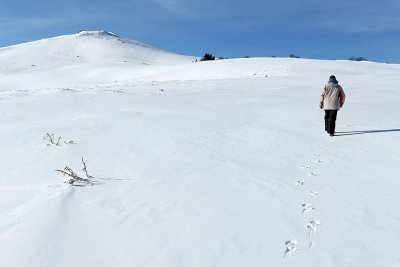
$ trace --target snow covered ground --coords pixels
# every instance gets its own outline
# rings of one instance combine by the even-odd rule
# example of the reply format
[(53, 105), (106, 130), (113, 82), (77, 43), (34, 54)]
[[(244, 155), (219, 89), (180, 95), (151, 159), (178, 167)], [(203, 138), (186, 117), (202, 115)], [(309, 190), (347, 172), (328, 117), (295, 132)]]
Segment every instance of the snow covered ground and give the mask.
[[(232, 59), (210, 62), (193, 62), (195, 58), (177, 55), (121, 38), (109, 32), (84, 32), (74, 35), (64, 36), (0, 49), (0, 266), (137, 266), (200, 267), (316, 266), (399, 266), (400, 258), (400, 179), (399, 65), (359, 62), (269, 58)], [(335, 74), (347, 95), (345, 106), (338, 114), (337, 136), (330, 138), (323, 132), (323, 112), (318, 107), (319, 93), (330, 74)], [(87, 170), (94, 185), (70, 186), (62, 183), (68, 179), (53, 171), (68, 166), (83, 178), (81, 157), (87, 160)], [(44, 138), (48, 132), (61, 137), (60, 146), (50, 145)]]

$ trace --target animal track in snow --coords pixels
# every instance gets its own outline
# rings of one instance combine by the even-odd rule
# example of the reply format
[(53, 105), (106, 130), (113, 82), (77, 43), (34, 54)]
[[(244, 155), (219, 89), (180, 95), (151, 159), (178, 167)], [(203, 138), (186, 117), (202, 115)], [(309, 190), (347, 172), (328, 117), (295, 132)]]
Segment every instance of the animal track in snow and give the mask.
[(308, 211), (314, 210), (314, 208), (311, 204), (307, 203), (305, 203), (301, 205), (302, 209), (302, 214), (303, 214)]
[(311, 236), (316, 232), (317, 228), (317, 226), (321, 224), (322, 223), (318, 220), (313, 220), (309, 222), (307, 226), (307, 228), (309, 231), (309, 235)]
[(316, 173), (312, 172), (307, 175), (311, 177), (312, 176), (316, 176), (318, 174)]
[(312, 198), (317, 198), (315, 197), (319, 194), (318, 193), (317, 191), (311, 191), (307, 194)]
[(318, 160), (317, 158), (316, 163), (322, 163), (323, 161), (319, 159)]
[(297, 186), (302, 186), (306, 183), (304, 181), (298, 180), (296, 183)]
[(320, 155), (321, 154), (315, 153), (314, 156), (319, 157)]
[(312, 166), (304, 165), (299, 168), (306, 169), (310, 169), (311, 167)]
[(288, 253), (291, 253), (299, 249), (297, 247), (298, 241), (296, 240), (290, 240), (285, 242), (286, 248), (284, 256), (284, 259)]

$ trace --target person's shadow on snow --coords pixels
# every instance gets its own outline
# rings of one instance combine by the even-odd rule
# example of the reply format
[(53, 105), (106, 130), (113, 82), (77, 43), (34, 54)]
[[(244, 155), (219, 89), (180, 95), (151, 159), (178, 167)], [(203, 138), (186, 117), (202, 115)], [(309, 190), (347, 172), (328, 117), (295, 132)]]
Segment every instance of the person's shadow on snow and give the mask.
[(351, 131), (335, 132), (335, 136), (346, 136), (353, 135), (366, 134), (379, 133), (396, 132), (400, 132), (400, 129), (389, 129), (387, 130), (365, 130), (355, 131)]

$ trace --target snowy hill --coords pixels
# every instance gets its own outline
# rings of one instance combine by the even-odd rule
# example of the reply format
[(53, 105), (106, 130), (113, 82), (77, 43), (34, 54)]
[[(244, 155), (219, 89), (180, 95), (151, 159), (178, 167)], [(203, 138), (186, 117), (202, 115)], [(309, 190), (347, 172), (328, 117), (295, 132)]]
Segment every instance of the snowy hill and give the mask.
[(21, 81), (25, 81), (24, 87), (33, 88), (32, 81), (36, 82), (36, 86), (47, 87), (65, 85), (73, 86), (77, 84), (124, 79), (132, 72), (143, 72), (143, 66), (147, 66), (187, 62), (191, 62), (194, 58), (179, 55), (164, 51), (139, 42), (123, 38), (107, 31), (82, 31), (77, 34), (62, 36), (8, 47), (0, 49), (0, 76), (3, 81), (2, 87), (21, 88)]
[(33, 65), (38, 68), (61, 67), (68, 65), (74, 65), (87, 63), (98, 64), (123, 63), (149, 64), (169, 63), (187, 60), (189, 58), (161, 50), (139, 42), (119, 37), (118, 35), (104, 31), (82, 31), (77, 34), (68, 35), (26, 43), (0, 49), (0, 55), (2, 64), (21, 68), (16, 70), (30, 69)]
[[(169, 266), (226, 266), (230, 267), (287, 266), (311, 267), (330, 266), (375, 266), (396, 267), (400, 261), (398, 237), (400, 233), (400, 181), (398, 174), (400, 159), (399, 65), (358, 62), (271, 58), (235, 59), (210, 62), (192, 62), (193, 58), (170, 53), (100, 31), (59, 37), (0, 49), (0, 267), (46, 266)], [(323, 130), (323, 112), (318, 107), (319, 93), (330, 74), (335, 74), (345, 91), (347, 98), (345, 105), (338, 113), (336, 136), (327, 138)], [(74, 186), (63, 183), (69, 180), (53, 170), (62, 170), (67, 166), (85, 180)], [(59, 145), (51, 145), (46, 133), (54, 133), (55, 143), (60, 136)], [(87, 175), (83, 169), (82, 156), (86, 162)]]

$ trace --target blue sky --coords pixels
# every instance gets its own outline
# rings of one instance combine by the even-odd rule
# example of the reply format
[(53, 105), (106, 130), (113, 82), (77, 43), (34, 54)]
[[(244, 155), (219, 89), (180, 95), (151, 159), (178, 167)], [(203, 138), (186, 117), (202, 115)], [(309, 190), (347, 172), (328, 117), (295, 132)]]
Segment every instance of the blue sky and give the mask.
[(322, 0), (201, 0), (61, 0), (0, 0), (0, 47), (55, 36), (76, 33), (80, 30), (93, 30), (102, 29), (114, 32), (120, 35), (181, 54), (200, 56), (209, 51), (216, 57), (271, 56), (285, 57), (292, 53), (306, 58), (339, 59), (346, 59), (351, 56), (364, 57), (372, 61), (400, 63), (400, 0), (338, 0), (334, 1)]

